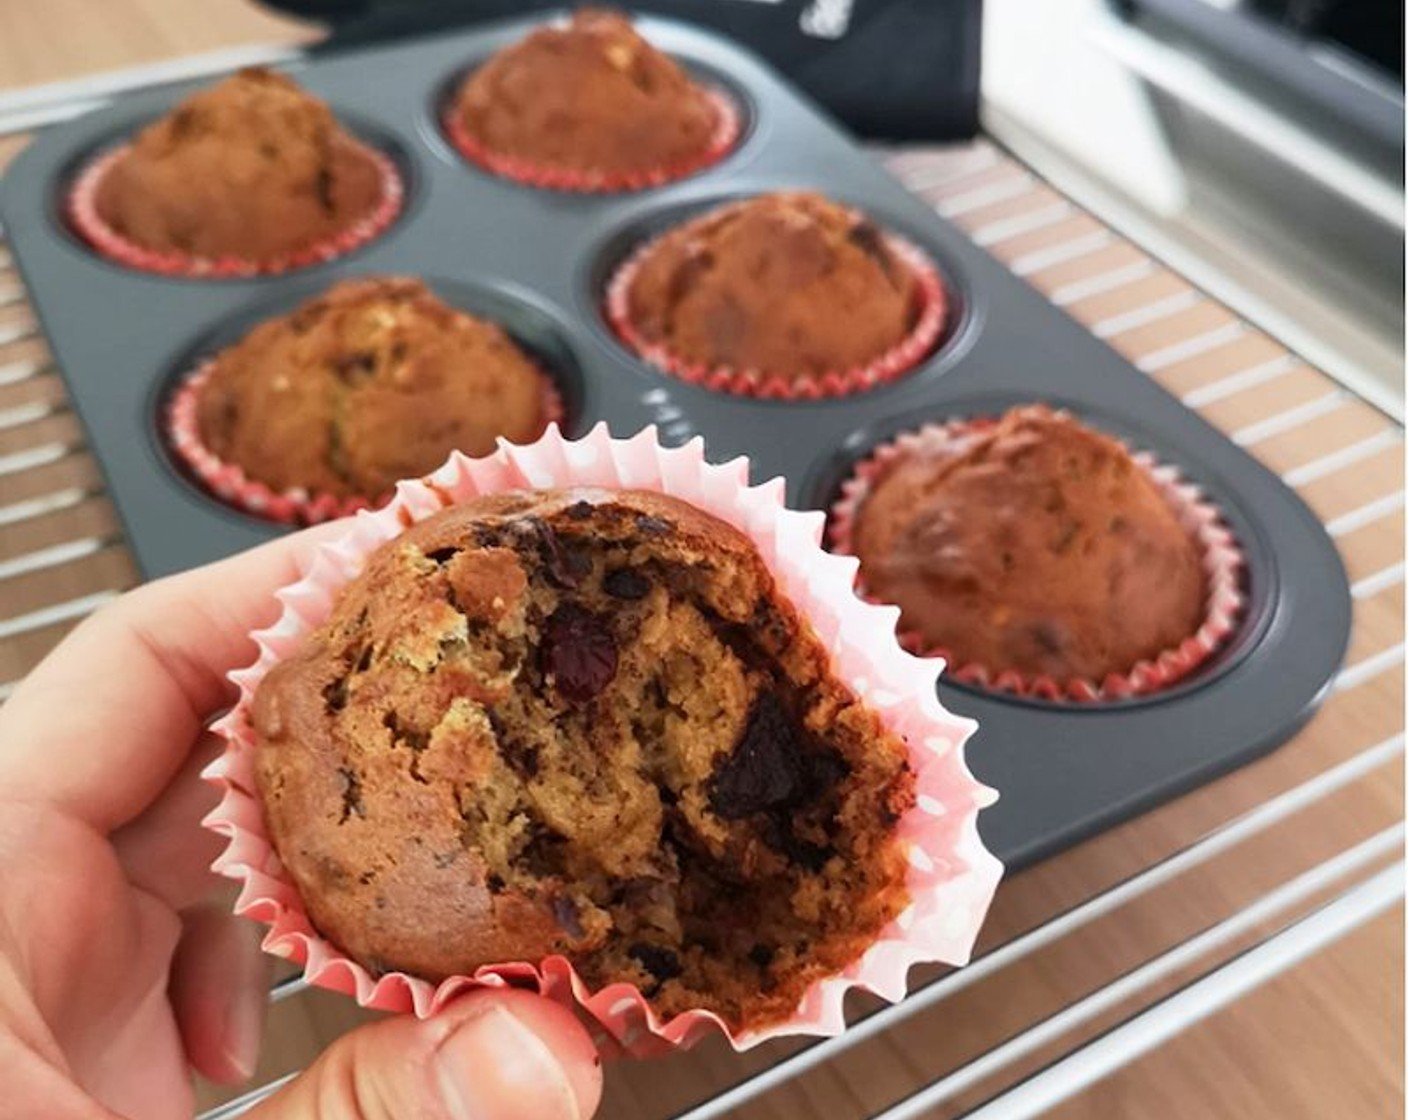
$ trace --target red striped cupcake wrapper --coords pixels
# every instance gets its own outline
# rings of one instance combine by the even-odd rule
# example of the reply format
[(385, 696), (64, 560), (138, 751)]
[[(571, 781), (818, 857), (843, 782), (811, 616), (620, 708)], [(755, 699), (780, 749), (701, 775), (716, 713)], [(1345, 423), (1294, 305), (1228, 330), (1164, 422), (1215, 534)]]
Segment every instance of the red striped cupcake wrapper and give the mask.
[[(1217, 508), (1172, 465), (1159, 463), (1151, 453), (1127, 449), (1138, 466), (1144, 470), (1200, 550), (1208, 591), (1206, 615), (1196, 631), (1176, 646), (1098, 681), (1084, 678), (1058, 679), (1048, 675), (1032, 676), (1010, 669), (963, 661), (949, 649), (927, 643), (918, 632), (901, 630), (898, 637), (903, 648), (920, 656), (943, 658), (950, 678), (989, 690), (1045, 700), (1095, 704), (1151, 694), (1170, 688), (1207, 661), (1231, 635), (1246, 604), (1241, 582), (1246, 558)], [(930, 424), (878, 447), (856, 465), (830, 510), (828, 532), (832, 552), (854, 556), (853, 539), (855, 520), (874, 483), (897, 461), (922, 446), (931, 448), (935, 440), (952, 440), (991, 426), (996, 420), (983, 418)], [(864, 567), (857, 572), (857, 593), (869, 602), (884, 602), (864, 588)]]
[(699, 152), (686, 158), (648, 169), (628, 171), (586, 170), (537, 163), (531, 160), (493, 151), (467, 130), (452, 103), (442, 114), (442, 127), (453, 147), (468, 161), (500, 177), (538, 188), (579, 193), (621, 193), (658, 187), (696, 173), (718, 162), (735, 147), (742, 130), (741, 116), (732, 98), (717, 88), (706, 87), (704, 91), (716, 113), (715, 128), (705, 147)]
[[(885, 234), (886, 246), (916, 278), (920, 303), (919, 313), (909, 333), (892, 347), (862, 367), (794, 378), (755, 369), (739, 369), (692, 361), (647, 336), (635, 325), (630, 313), (630, 290), (643, 262), (661, 241), (657, 237), (639, 248), (620, 266), (608, 284), (604, 309), (607, 320), (620, 340), (640, 357), (674, 378), (715, 391), (760, 399), (814, 400), (841, 397), (875, 388), (904, 377), (935, 350), (947, 321), (947, 296), (938, 270), (919, 248), (893, 233)], [(667, 232), (674, 233), (689, 229), (691, 222)]]
[[(202, 438), (198, 417), (199, 394), (214, 371), (214, 359), (207, 359), (182, 381), (170, 398), (165, 415), (167, 443), (178, 459), (210, 494), (235, 508), (259, 518), (282, 524), (307, 525), (348, 516), (362, 509), (380, 507), (390, 492), (373, 501), (362, 497), (346, 497), (299, 488), (278, 490), (249, 476), (241, 466), (220, 457)], [(564, 421), (565, 411), (561, 397), (548, 375), (542, 372), (542, 430)]]
[(65, 205), (68, 219), (75, 231), (102, 256), (129, 268), (169, 276), (210, 279), (232, 279), (274, 275), (326, 262), (346, 254), (377, 238), (396, 220), (404, 207), (405, 187), (395, 163), (383, 153), (366, 145), (357, 146), (376, 166), (381, 183), (381, 198), (370, 212), (336, 234), (295, 251), (264, 260), (254, 260), (233, 256), (201, 257), (179, 252), (156, 250), (139, 245), (113, 228), (99, 213), (97, 201), (103, 177), (130, 151), (130, 145), (123, 144), (97, 157), (82, 170), (71, 189)]

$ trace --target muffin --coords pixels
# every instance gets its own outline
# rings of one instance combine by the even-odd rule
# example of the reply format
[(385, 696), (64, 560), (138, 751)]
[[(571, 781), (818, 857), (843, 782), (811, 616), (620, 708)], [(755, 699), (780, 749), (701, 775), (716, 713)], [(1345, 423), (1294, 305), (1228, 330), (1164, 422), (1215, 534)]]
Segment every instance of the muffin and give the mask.
[(847, 546), (860, 560), (860, 582), (869, 596), (901, 607), (901, 628), (959, 663), (1036, 678), (1099, 682), (1178, 647), (1198, 631), (1209, 611), (1209, 587), (1200, 548), (1153, 477), (1116, 441), (1047, 406), (1015, 407), (995, 422), (928, 429), (895, 445), (854, 510)]
[(195, 417), (200, 443), (222, 462), (238, 466), (248, 478), (277, 492), (298, 489), (317, 494), (374, 499), (386, 494), (398, 479), (420, 476), (439, 466), (453, 449), (477, 456), (492, 452), (499, 436), (521, 443), (537, 437), (547, 424), (553, 401), (546, 378), (500, 327), (442, 303), (419, 279), (365, 278), (343, 281), (291, 312), (256, 326), (242, 341), (215, 356), (196, 392)]
[(630, 342), (668, 354), (670, 361), (710, 369), (752, 371), (793, 384), (832, 373), (856, 370), (884, 357), (913, 337), (930, 299), (921, 277), (895, 241), (863, 215), (814, 193), (775, 193), (728, 205), (665, 234), (628, 265), (614, 295), (613, 321)]
[(735, 1028), (753, 1029), (791, 1014), (809, 984), (854, 962), (907, 904), (907, 852), (896, 825), (916, 799), (905, 743), (834, 676), (828, 652), (774, 581), (753, 543), (733, 527), (676, 498), (648, 492), (568, 489), (483, 495), (434, 514), (380, 546), (332, 604), (330, 617), (263, 677), (253, 700), (254, 773), (269, 834), (315, 928), (376, 976), (395, 969), (433, 982), (486, 965), (564, 955), (592, 989), (619, 982), (635, 986), (661, 1016), (705, 1007)]
[(383, 162), (341, 129), (328, 106), (281, 73), (255, 68), (242, 70), (213, 87), (190, 96), (165, 117), (142, 131), (101, 176), (94, 202), (97, 217), (118, 236), (143, 249), (206, 258), (230, 257), (264, 262), (317, 245), (371, 218), (384, 194)]
[(625, 15), (583, 8), (566, 23), (543, 26), (518, 43), (499, 52), (464, 81), (449, 112), (453, 130), (468, 146), (466, 154), (483, 162), (506, 161), (498, 170), (552, 169), (588, 179), (640, 175), (673, 169), (680, 173), (710, 160), (720, 145), (721, 115), (728, 111), (715, 94), (694, 82), (679, 65), (641, 38)]

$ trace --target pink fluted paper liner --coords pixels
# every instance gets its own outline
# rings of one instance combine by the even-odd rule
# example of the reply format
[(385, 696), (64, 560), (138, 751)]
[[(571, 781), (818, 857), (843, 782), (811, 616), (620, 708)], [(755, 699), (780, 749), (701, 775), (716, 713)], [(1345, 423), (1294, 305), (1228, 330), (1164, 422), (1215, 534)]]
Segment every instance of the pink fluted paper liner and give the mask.
[[(525, 985), (585, 1012), (626, 1052), (640, 1057), (684, 1046), (719, 1028), (739, 1050), (782, 1035), (831, 1035), (844, 1029), (843, 999), (850, 987), (863, 987), (893, 1001), (904, 997), (909, 967), (922, 962), (966, 963), (1002, 869), (977, 836), (977, 815), (997, 795), (974, 779), (964, 762), (964, 745), (976, 724), (943, 709), (935, 689), (942, 662), (911, 656), (895, 640), (896, 609), (865, 603), (852, 592), (857, 562), (821, 550), (824, 514), (786, 510), (781, 479), (749, 487), (745, 458), (717, 465), (706, 462), (701, 440), (673, 449), (662, 446), (653, 427), (627, 439), (613, 439), (603, 423), (576, 442), (564, 438), (554, 424), (532, 445), (502, 444), (492, 456), (474, 460), (458, 454), (424, 480), (401, 482), (388, 506), (358, 514), (344, 537), (319, 547), (302, 579), (277, 593), (284, 610), (275, 624), (253, 635), (260, 651), (254, 664), (229, 675), (240, 691), (237, 705), (215, 725), (227, 748), (203, 775), (223, 790), (220, 804), (203, 822), (228, 840), (213, 869), (242, 884), (235, 911), (270, 925), (263, 944), (269, 952), (301, 964), (309, 983), (351, 994), (362, 1006), (429, 1016), (458, 994), (474, 988)], [(562, 956), (490, 965), (436, 984), (398, 972), (375, 977), (317, 934), (264, 831), (253, 775), (254, 737), (248, 714), (254, 692), (269, 669), (326, 619), (337, 591), (357, 575), (370, 553), (411, 525), (452, 504), (489, 492), (567, 486), (652, 489), (686, 501), (738, 527), (754, 541), (775, 579), (831, 652), (834, 671), (908, 743), (918, 803), (895, 826), (909, 849), (908, 906), (848, 968), (809, 987), (791, 1018), (755, 1030), (733, 1031), (713, 1013), (695, 1009), (662, 1021), (637, 988), (622, 982), (592, 992)]]
[(466, 128), (456, 106), (450, 103), (442, 115), (442, 126), (453, 147), (467, 160), (497, 176), (537, 188), (580, 193), (621, 193), (662, 186), (703, 170), (725, 157), (736, 145), (742, 130), (740, 114), (732, 98), (717, 88), (705, 87), (704, 92), (716, 115), (714, 130), (703, 148), (689, 157), (655, 167), (631, 171), (589, 170), (545, 164), (495, 151), (483, 143)]
[(943, 282), (934, 264), (917, 246), (889, 231), (883, 235), (886, 247), (916, 279), (919, 305), (914, 324), (904, 338), (866, 364), (851, 369), (838, 369), (815, 375), (789, 377), (765, 370), (717, 366), (691, 360), (643, 333), (631, 317), (630, 290), (642, 265), (664, 237), (678, 233), (718, 214), (712, 210), (641, 245), (620, 265), (608, 282), (604, 306), (604, 316), (622, 343), (656, 368), (687, 383), (700, 385), (713, 391), (764, 399), (811, 400), (839, 397), (871, 389), (901, 379), (935, 351), (948, 320), (948, 302)]
[(369, 146), (358, 144), (358, 150), (375, 166), (381, 183), (381, 196), (371, 211), (331, 236), (274, 258), (255, 260), (236, 256), (202, 257), (180, 252), (151, 249), (136, 243), (112, 227), (99, 213), (97, 201), (102, 179), (130, 149), (125, 143), (97, 157), (80, 172), (66, 199), (66, 212), (73, 229), (102, 256), (129, 268), (169, 276), (215, 279), (245, 278), (280, 274), (291, 270), (323, 263), (344, 255), (375, 239), (395, 221), (404, 207), (405, 187), (395, 163), (385, 154)]
[[(1197, 487), (1185, 480), (1176, 466), (1158, 462), (1151, 453), (1132, 450), (1122, 443), (1136, 464), (1144, 470), (1200, 551), (1208, 592), (1205, 618), (1197, 630), (1176, 646), (1099, 681), (1080, 678), (1058, 680), (1050, 676), (1029, 676), (1008, 668), (961, 661), (951, 650), (929, 644), (917, 631), (900, 631), (900, 644), (919, 655), (944, 658), (954, 679), (988, 689), (1042, 699), (1092, 704), (1150, 694), (1170, 688), (1207, 661), (1234, 631), (1245, 603), (1241, 580), (1246, 558), (1218, 510)], [(830, 513), (828, 532), (833, 551), (841, 555), (854, 556), (853, 533), (857, 515), (872, 487), (895, 462), (915, 452), (995, 423), (989, 418), (975, 418), (926, 425), (878, 447), (855, 465)], [(864, 573), (859, 571), (856, 586), (861, 596), (878, 603), (864, 587)]]
[[(278, 523), (310, 525), (350, 515), (381, 503), (364, 497), (314, 492), (302, 487), (278, 490), (248, 475), (239, 464), (225, 460), (207, 444), (201, 434), (198, 416), (199, 393), (214, 371), (214, 359), (203, 362), (179, 386), (169, 400), (165, 416), (167, 445), (208, 492), (226, 503), (256, 517)], [(538, 372), (542, 383), (541, 424), (562, 423), (565, 414), (563, 402), (549, 375)]]

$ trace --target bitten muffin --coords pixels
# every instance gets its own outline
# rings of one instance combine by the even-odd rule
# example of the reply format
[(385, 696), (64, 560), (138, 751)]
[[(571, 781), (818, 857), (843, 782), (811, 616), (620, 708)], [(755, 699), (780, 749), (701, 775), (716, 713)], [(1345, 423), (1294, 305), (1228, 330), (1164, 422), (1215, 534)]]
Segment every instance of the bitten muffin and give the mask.
[(400, 479), (422, 475), (438, 467), (453, 449), (475, 456), (491, 453), (499, 435), (521, 444), (539, 436), (545, 426), (546, 378), (500, 327), (442, 303), (421, 281), (402, 277), (345, 280), (290, 313), (257, 325), (241, 342), (215, 356), (196, 403), (201, 441), (222, 460), (239, 465), (248, 476), (276, 490), (300, 489), (343, 497), (380, 498)]
[(262, 68), (246, 69), (185, 100), (171, 113), (144, 130), (102, 178), (96, 201), (98, 215), (116, 232), (143, 248), (207, 257), (231, 256), (251, 260), (268, 260), (321, 242), (370, 215), (382, 196), (381, 172), (369, 153), (341, 129), (327, 105), (306, 92), (285, 75)]
[(777, 193), (723, 207), (664, 236), (642, 258), (628, 289), (626, 314), (640, 336), (695, 364), (761, 372), (791, 380), (860, 368), (900, 343), (914, 327), (920, 310), (920, 291), (912, 270), (896, 256), (875, 224), (859, 213), (813, 193)]
[(718, 111), (708, 94), (675, 63), (640, 36), (625, 16), (613, 12), (587, 9), (576, 11), (568, 24), (542, 26), (520, 42), (501, 51), (470, 75), (459, 91), (453, 109), (468, 134), (491, 153), (547, 167), (593, 173), (638, 173), (685, 162), (706, 154), (718, 125)]
[(904, 744), (830, 672), (827, 652), (775, 583), (751, 541), (732, 527), (677, 499), (646, 492), (576, 489), (497, 494), (442, 511), (379, 548), (300, 651), (271, 669), (254, 697), (255, 769), (269, 832), (317, 930), (374, 973), (397, 969), (434, 982), (487, 964), (565, 955), (593, 989), (619, 980), (637, 986), (661, 1015), (710, 1008), (737, 1029), (786, 1018), (811, 982), (846, 967), (906, 905), (906, 852), (895, 827), (916, 796)]
[(868, 595), (901, 607), (901, 629), (918, 633), (928, 647), (946, 651), (960, 663), (1064, 681), (1082, 679), (1097, 682), (1176, 646), (1197, 631), (1207, 611), (1208, 588), (1197, 547), (1151, 479), (1119, 443), (1046, 406), (1014, 408), (998, 421), (952, 435), (935, 430), (909, 442), (876, 480), (856, 512), (850, 545), (861, 561), (860, 580)]

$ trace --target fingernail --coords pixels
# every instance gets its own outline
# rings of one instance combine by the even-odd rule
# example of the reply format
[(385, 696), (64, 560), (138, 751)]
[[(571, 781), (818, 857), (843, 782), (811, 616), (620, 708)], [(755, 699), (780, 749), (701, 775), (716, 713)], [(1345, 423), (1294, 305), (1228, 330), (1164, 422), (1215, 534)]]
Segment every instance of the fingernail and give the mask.
[(540, 1037), (502, 1006), (486, 1001), (482, 1010), (459, 1024), (441, 1043), (435, 1055), (435, 1067), (447, 1113), (456, 1120), (496, 1120), (513, 1117), (561, 1117), (565, 1120), (581, 1120), (580, 1106), (565, 1070)]

